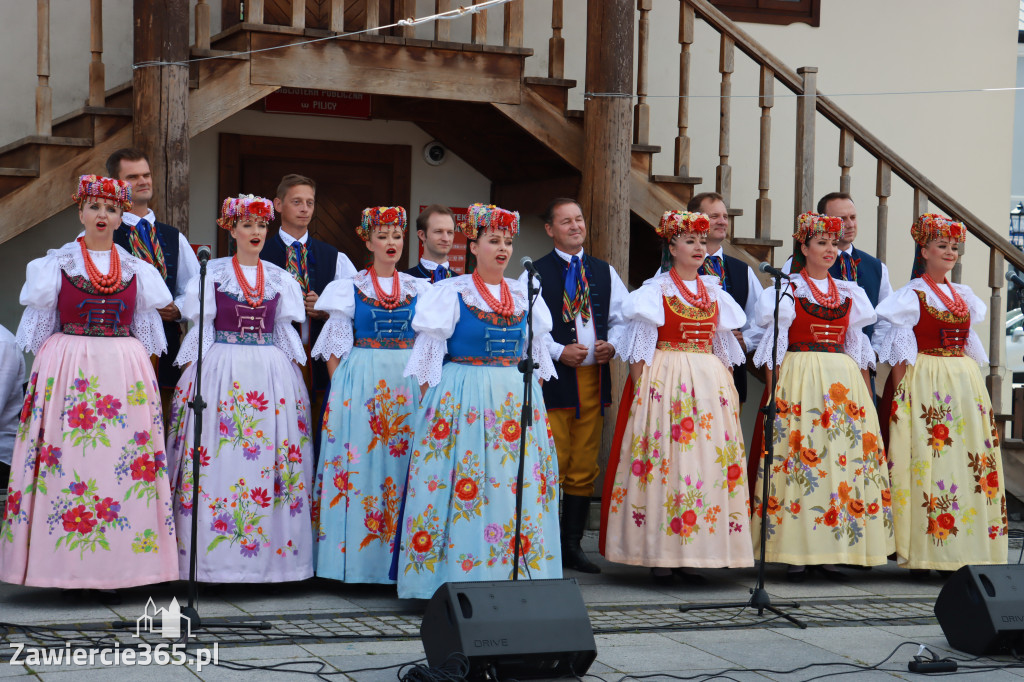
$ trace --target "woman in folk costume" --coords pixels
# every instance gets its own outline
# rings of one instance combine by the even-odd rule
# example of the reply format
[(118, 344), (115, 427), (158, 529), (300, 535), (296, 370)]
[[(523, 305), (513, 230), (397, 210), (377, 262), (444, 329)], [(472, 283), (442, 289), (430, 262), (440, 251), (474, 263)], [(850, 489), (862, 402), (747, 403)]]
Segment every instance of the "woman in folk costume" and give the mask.
[[(867, 369), (874, 365), (874, 353), (862, 328), (875, 321), (875, 313), (863, 289), (853, 282), (834, 280), (827, 271), (837, 257), (837, 243), (843, 227), (841, 219), (806, 212), (799, 217), (795, 236), (794, 273), (784, 285), (779, 311), (778, 357), (771, 358), (775, 288), (766, 289), (757, 304), (757, 325), (767, 330), (754, 355), (756, 366), (780, 367), (778, 378), (772, 471), (765, 471), (762, 452), (755, 492), (752, 534), (758, 551), (762, 518), (768, 522), (766, 560), (791, 564), (786, 578), (795, 583), (805, 580), (809, 566), (815, 566), (830, 580), (846, 579), (832, 564), (883, 565), (894, 546), (888, 473), (876, 414), (867, 382)], [(761, 500), (763, 476), (770, 476), (768, 500)]]
[(984, 321), (986, 306), (966, 285), (950, 283), (947, 277), (959, 258), (959, 247), (967, 235), (963, 224), (936, 214), (922, 214), (910, 230), (917, 247), (911, 281), (879, 305), (877, 313), (893, 325), (878, 346), (880, 361), (891, 364), (895, 389), (890, 425), (890, 459), (897, 563), (926, 576), (929, 569), (951, 571), (967, 564), (1004, 564), (1007, 559), (1007, 516), (998, 430), (989, 395), (978, 366), (989, 362), (980, 340), (970, 325)]
[(406, 372), (428, 386), (416, 417), (397, 566), (398, 594), (404, 598), (428, 598), (445, 581), (508, 580), (512, 575), (515, 538), (515, 493), (521, 437), (526, 438), (522, 524), (519, 539), (519, 573), (532, 578), (561, 578), (560, 542), (557, 513), (558, 463), (538, 382), (533, 385), (533, 424), (524, 435), (520, 426), (523, 379), (516, 365), (529, 356), (540, 365), (534, 377), (545, 379), (555, 375), (548, 348), (551, 319), (544, 302), (533, 306), (534, 343), (527, 349), (527, 302), (525, 285), (503, 277), (519, 227), (519, 213), (474, 203), (463, 228), (477, 261), (477, 271), (436, 283), (418, 302), (413, 325), (418, 334)]
[[(197, 579), (206, 582), (278, 582), (300, 580), (312, 576), (312, 536), (310, 530), (312, 447), (308, 396), (298, 365), (305, 361), (305, 353), (293, 324), (305, 318), (301, 289), (287, 271), (259, 259), (274, 212), (270, 199), (246, 195), (224, 200), (218, 225), (229, 231), (238, 249), (234, 256), (210, 260), (206, 274), (203, 337), (194, 325), (186, 336), (176, 362), (187, 366), (175, 391), (172, 436), (179, 563), (182, 579), (189, 575), (192, 513), (198, 513)], [(208, 406), (203, 416), (198, 508), (193, 510), (193, 432), (195, 415), (185, 403), (193, 398), (199, 345), (203, 345), (202, 392)], [(183, 317), (195, 324), (199, 318), (199, 276), (190, 281), (179, 304)]]
[(372, 255), (372, 264), (353, 278), (330, 282), (315, 306), (331, 315), (314, 348), (312, 356), (326, 360), (331, 379), (322, 435), (321, 464), (314, 501), (314, 523), (317, 539), (316, 573), (320, 576), (357, 583), (387, 583), (395, 543), (400, 504), (408, 472), (413, 416), (420, 394), (417, 379), (402, 376), (416, 338), (412, 326), (418, 295), (430, 290), (430, 281), (397, 272), (396, 265), (402, 256), (407, 220), (404, 207), (375, 207), (364, 209), (358, 232)]
[(623, 314), (630, 322), (621, 355), (630, 362), (631, 385), (627, 387), (621, 404), (629, 405), (628, 418), (618, 421), (606, 478), (601, 531), (602, 552), (610, 561), (651, 567), (655, 582), (670, 583), (675, 568), (688, 583), (702, 580), (692, 569), (697, 568), (753, 566), (749, 526), (749, 499), (744, 477), (744, 444), (738, 411), (739, 400), (730, 372), (746, 358), (732, 331), (745, 325), (744, 310), (722, 289), (718, 276), (697, 276), (705, 258), (709, 220), (704, 214), (670, 211), (663, 215), (657, 230), (672, 256), (672, 268), (654, 277), (627, 297)]
[(36, 354), (16, 438), (4, 521), (0, 525), (0, 580), (25, 585), (107, 589), (154, 583), (177, 579), (173, 522), (159, 391), (149, 355), (166, 352), (163, 326), (157, 310), (170, 304), (172, 298), (157, 269), (113, 244), (113, 236), (131, 202), (131, 187), (123, 181), (89, 175), (80, 177), (75, 195), (85, 235), (29, 263), (20, 301), (26, 308), (16, 337), (21, 347)]

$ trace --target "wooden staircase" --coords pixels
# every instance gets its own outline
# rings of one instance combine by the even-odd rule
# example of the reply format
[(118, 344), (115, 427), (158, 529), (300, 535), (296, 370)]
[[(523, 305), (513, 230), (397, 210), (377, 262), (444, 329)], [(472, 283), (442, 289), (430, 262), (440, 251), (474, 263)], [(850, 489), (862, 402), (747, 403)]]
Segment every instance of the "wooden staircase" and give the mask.
[[(527, 198), (578, 191), (588, 152), (584, 123), (592, 104), (583, 111), (569, 109), (569, 93), (578, 83), (566, 77), (563, 0), (552, 0), (547, 77), (526, 76), (533, 50), (524, 47), (525, 3), (519, 0), (471, 16), (467, 42), (452, 41), (453, 23), (436, 21), (431, 30), (408, 25), (380, 29), (398, 17), (413, 17), (416, 3), (406, 0), (246, 0), (246, 16), (216, 35), (209, 35), (211, 4), (226, 17), (241, 7), (238, 0), (198, 1), (192, 22), (194, 41), (188, 50), (188, 135), (193, 137), (285, 86), (370, 93), (374, 96), (374, 117), (415, 122), (492, 181), (494, 202), (525, 206)], [(966, 223), (972, 235), (989, 249), (990, 308), (1001, 309), (1004, 259), (1024, 268), (1024, 255), (816, 89), (816, 68), (790, 69), (706, 0), (681, 0), (679, 16), (679, 101), (675, 137), (652, 140), (648, 99), (649, 25), (658, 19), (653, 1), (641, 0), (636, 4), (636, 92), (628, 170), (628, 203), (632, 218), (630, 260), (636, 281), (650, 271), (654, 226), (664, 210), (682, 207), (704, 181), (691, 170), (689, 126), (690, 58), (698, 19), (713, 28), (718, 37), (720, 100), (718, 165), (706, 174), (728, 201), (734, 194), (730, 143), (731, 87), (737, 50), (760, 68), (760, 147), (739, 162), (759, 167), (757, 188), (735, 188), (757, 201), (748, 230), (735, 226), (728, 250), (751, 263), (771, 259), (788, 231), (772, 233), (770, 137), (776, 84), (799, 95), (796, 158), (798, 211), (812, 208), (816, 121), (826, 121), (840, 128), (839, 188), (848, 190), (856, 146), (875, 161), (869, 171), (876, 177), (877, 253), (884, 261), (888, 237), (888, 203), (895, 177), (913, 189), (915, 212), (923, 212), (931, 205)], [(133, 82), (103, 91), (101, 1), (93, 1), (89, 100), (84, 107), (56, 119), (50, 118), (48, 1), (40, 0), (40, 21), (36, 133), (0, 148), (0, 205), (6, 218), (0, 228), (1, 244), (70, 206), (69, 180), (80, 173), (100, 172), (110, 151), (131, 144), (144, 122), (133, 119), (137, 96)], [(999, 411), (1003, 332), (996, 314), (990, 328), (991, 367), (988, 383)], [(655, 172), (656, 159), (663, 149), (672, 151), (671, 174)], [(488, 22), (501, 22), (500, 40), (489, 39)], [(438, 13), (457, 5), (449, 0), (435, 0)]]

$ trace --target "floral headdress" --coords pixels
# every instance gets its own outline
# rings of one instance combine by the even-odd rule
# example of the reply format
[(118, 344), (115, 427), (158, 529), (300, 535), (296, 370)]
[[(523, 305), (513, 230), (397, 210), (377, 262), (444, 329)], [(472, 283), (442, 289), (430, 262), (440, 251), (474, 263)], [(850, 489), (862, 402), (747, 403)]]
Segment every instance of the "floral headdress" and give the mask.
[(508, 232), (510, 236), (514, 237), (518, 234), (520, 222), (519, 212), (506, 210), (493, 205), (488, 205), (480, 203), (474, 203), (467, 208), (467, 220), (459, 225), (459, 229), (464, 233), (469, 240), (475, 240), (479, 234), (489, 228), (504, 230)]
[(814, 237), (824, 237), (830, 239), (839, 239), (843, 232), (843, 219), (838, 217), (825, 215), (812, 212), (805, 212), (798, 216), (796, 229), (793, 235), (794, 245), (792, 272), (796, 273), (803, 269), (806, 264), (806, 260), (800, 248), (803, 243)]
[(223, 202), (221, 210), (221, 216), (216, 222), (221, 228), (230, 229), (235, 222), (251, 219), (260, 219), (269, 223), (275, 216), (273, 202), (269, 199), (248, 194), (249, 195), (240, 195), (236, 198), (228, 197)]
[(693, 233), (699, 235), (707, 235), (710, 228), (710, 223), (707, 215), (699, 212), (692, 212), (672, 210), (663, 213), (656, 231), (659, 236), (667, 242), (680, 233)]
[(925, 246), (929, 242), (939, 238), (963, 243), (966, 238), (966, 228), (962, 222), (955, 221), (939, 214), (925, 213), (918, 217), (911, 228), (911, 236), (919, 246)]
[(361, 223), (356, 229), (357, 233), (363, 241), (369, 241), (372, 230), (377, 229), (385, 225), (399, 224), (404, 234), (407, 228), (407, 213), (405, 208), (400, 206), (390, 207), (386, 206), (366, 207), (362, 213)]
[[(931, 241), (940, 238), (959, 243), (965, 242), (967, 230), (962, 222), (955, 221), (940, 214), (926, 213), (918, 217), (912, 226), (910, 232), (913, 239), (919, 247), (924, 247)], [(920, 248), (916, 248), (911, 275), (911, 279), (919, 277), (925, 272), (926, 266)]]
[(82, 175), (79, 179), (77, 189), (72, 198), (75, 203), (79, 205), (89, 197), (108, 200), (118, 204), (123, 211), (129, 211), (132, 206), (132, 192), (131, 185), (127, 182), (112, 178), (94, 175)]

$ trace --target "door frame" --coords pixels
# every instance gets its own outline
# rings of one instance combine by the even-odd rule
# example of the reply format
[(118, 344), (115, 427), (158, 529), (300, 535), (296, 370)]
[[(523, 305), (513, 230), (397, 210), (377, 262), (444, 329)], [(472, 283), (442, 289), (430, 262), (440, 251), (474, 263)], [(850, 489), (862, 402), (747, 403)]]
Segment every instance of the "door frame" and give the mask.
[[(219, 133), (218, 212), (223, 198), (236, 196), (244, 190), (241, 186), (242, 163), (247, 159), (296, 160), (324, 161), (343, 165), (350, 162), (368, 165), (390, 166), (392, 170), (392, 185), (393, 191), (391, 205), (409, 208), (411, 199), (411, 146), (265, 136), (230, 133)], [(228, 234), (226, 230), (218, 230), (217, 255), (228, 256)], [(407, 238), (404, 250), (409, 251)]]

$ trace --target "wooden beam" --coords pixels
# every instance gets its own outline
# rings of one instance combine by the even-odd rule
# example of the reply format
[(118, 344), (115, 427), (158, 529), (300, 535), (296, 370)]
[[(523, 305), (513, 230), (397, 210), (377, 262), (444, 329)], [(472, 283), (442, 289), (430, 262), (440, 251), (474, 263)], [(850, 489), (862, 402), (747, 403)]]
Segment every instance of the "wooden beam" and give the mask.
[[(451, 21), (448, 20), (434, 21), (434, 36), (436, 41), (446, 42), (450, 40), (450, 33)], [(439, 14), (447, 12), (451, 10), (451, 0), (435, 0), (435, 14)]]
[(892, 175), (890, 166), (883, 160), (879, 159), (877, 163), (876, 184), (876, 195), (878, 200), (877, 213), (877, 223), (876, 257), (885, 262), (887, 254), (888, 208), (888, 199), (891, 195)]
[(582, 169), (584, 140), (583, 131), (579, 126), (568, 121), (561, 110), (530, 88), (524, 88), (520, 104), (494, 103), (494, 107), (501, 112), (575, 168)]
[(551, 22), (552, 34), (548, 44), (548, 78), (564, 78), (564, 66), (565, 44), (562, 31), (564, 25), (563, 0), (552, 0), (552, 18)]
[(329, 30), (336, 33), (340, 33), (344, 32), (344, 4), (345, 0), (330, 0), (329, 11)]
[(102, 0), (92, 0), (90, 7), (90, 46), (91, 58), (89, 68), (89, 89), (88, 106), (101, 107), (105, 105), (105, 68), (102, 60), (103, 44), (102, 21)]
[(188, 119), (189, 115), (189, 70), (187, 65), (167, 63), (185, 61), (189, 55), (188, 30), (189, 0), (134, 0), (134, 62), (162, 62), (158, 65), (136, 68), (133, 73), (133, 144), (148, 154), (153, 175), (154, 199), (150, 206), (161, 220), (178, 228), (187, 236), (189, 227), (189, 177), (190, 151)]
[(649, 26), (649, 15), (652, 8), (653, 0), (637, 0), (637, 9), (639, 13), (638, 30), (637, 71), (637, 101), (634, 107), (633, 128), (633, 142), (637, 144), (646, 145), (650, 143), (650, 108), (647, 102), (648, 86)]
[(797, 71), (802, 77), (802, 96), (797, 98), (796, 125), (796, 149), (794, 217), (813, 208), (815, 135), (815, 127), (816, 67), (802, 67)]
[[(301, 45), (289, 49), (254, 53), (251, 57), (251, 82), (255, 85), (285, 86), (413, 97), (485, 102), (519, 103), (524, 56), (480, 51), (465, 51), (345, 39)], [(295, 42), (295, 37), (269, 33), (252, 33), (252, 48), (257, 49)]]
[(277, 90), (277, 86), (255, 85), (250, 82), (250, 62), (244, 61), (223, 59), (201, 62), (199, 74), (199, 88), (189, 94), (189, 135), (194, 137), (227, 118)]
[(504, 10), (503, 39), (503, 45), (507, 46), (518, 47), (523, 46), (524, 21), (524, 8), (523, 4), (524, 0), (512, 0), (509, 4), (505, 5)]
[[(487, 23), (489, 10), (484, 10), (473, 13), (471, 19), (471, 41), (475, 44), (486, 44), (487, 40)], [(477, 5), (481, 4), (486, 0), (473, 0), (473, 5)]]
[(759, 151), (759, 176), (758, 187), (759, 193), (755, 209), (755, 235), (757, 239), (771, 239), (771, 200), (768, 194), (770, 187), (771, 110), (774, 105), (774, 74), (769, 67), (762, 66), (760, 72), (759, 99), (759, 106), (761, 110), (760, 122)]
[(49, 84), (50, 70), (50, 51), (49, 47), (50, 39), (50, 4), (49, 0), (37, 0), (37, 78), (35, 114), (36, 118), (36, 135), (52, 135), (52, 92)]
[(245, 15), (243, 19), (244, 23), (249, 23), (260, 24), (264, 23), (264, 0), (247, 0), (245, 6)]
[(1001, 313), (1004, 309), (1002, 302), (1001, 291), (1005, 284), (1004, 274), (1005, 268), (1004, 258), (997, 250), (990, 251), (989, 284), (991, 291), (989, 306), (990, 327), (989, 332), (989, 374), (986, 378), (986, 383), (991, 399), (994, 412), (998, 414), (1002, 412), (1002, 386), (1003, 354), (1006, 340), (1003, 317)]

